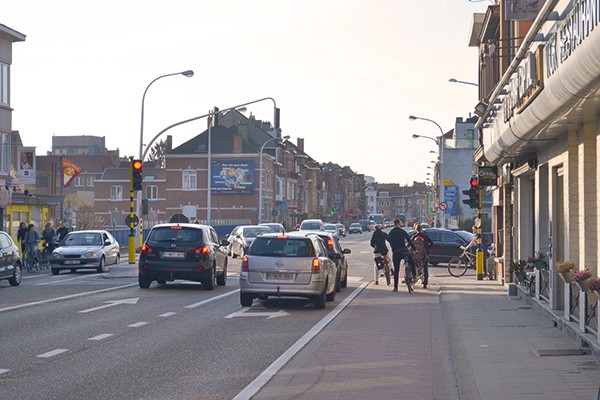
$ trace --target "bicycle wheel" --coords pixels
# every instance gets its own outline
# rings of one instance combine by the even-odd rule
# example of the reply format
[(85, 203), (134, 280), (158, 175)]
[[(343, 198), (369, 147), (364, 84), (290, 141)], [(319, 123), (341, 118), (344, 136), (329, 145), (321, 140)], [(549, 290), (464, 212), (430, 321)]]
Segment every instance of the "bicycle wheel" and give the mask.
[(404, 271), (405, 271), (404, 275), (405, 281), (409, 294), (413, 293), (413, 276), (410, 268), (408, 265), (404, 264)]
[(448, 263), (447, 269), (448, 269), (449, 274), (455, 277), (460, 277), (464, 275), (466, 273), (468, 265), (461, 257), (453, 257)]
[(29, 256), (26, 254), (24, 254), (23, 265), (24, 267), (27, 271), (29, 274), (31, 271), (31, 267), (32, 267), (30, 262), (29, 261)]
[(388, 286), (390, 285), (391, 281), (391, 275), (389, 266), (386, 265), (384, 268), (384, 273), (387, 285)]

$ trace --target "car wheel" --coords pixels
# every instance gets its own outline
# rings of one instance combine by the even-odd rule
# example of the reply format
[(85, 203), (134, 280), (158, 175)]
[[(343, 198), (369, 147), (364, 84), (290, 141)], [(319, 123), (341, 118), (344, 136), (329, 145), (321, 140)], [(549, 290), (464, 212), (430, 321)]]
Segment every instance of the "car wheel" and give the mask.
[(215, 269), (213, 265), (210, 269), (210, 273), (209, 277), (203, 280), (202, 284), (205, 290), (212, 290), (214, 289), (215, 277)]
[(227, 264), (225, 264), (222, 274), (217, 276), (217, 285), (220, 286), (224, 286), (226, 285), (227, 275)]
[(341, 288), (345, 288), (347, 287), (348, 277), (347, 266), (346, 269), (345, 273), (344, 278), (341, 282), (340, 284)]
[(12, 278), (9, 278), (9, 282), (11, 286), (18, 286), (21, 282), (22, 275), (21, 272), (21, 267), (19, 263), (16, 263), (14, 267), (14, 273)]
[(114, 264), (116, 265), (120, 263), (120, 254), (118, 253), (116, 257), (115, 262)]
[(141, 275), (138, 275), (138, 279), (139, 287), (143, 289), (148, 289), (150, 286), (152, 282), (152, 279)]
[(106, 272), (105, 269), (105, 260), (103, 255), (100, 260), (100, 263), (98, 267), (97, 268), (97, 272), (99, 273)]
[(335, 301), (336, 293), (335, 287), (334, 289), (331, 293), (326, 294), (326, 301), (331, 302)]
[(52, 275), (58, 275), (60, 272), (61, 271), (57, 268), (51, 268)]
[(341, 270), (338, 270), (338, 273), (336, 277), (336, 281), (335, 288), (334, 292), (340, 292), (341, 290)]
[(323, 309), (325, 308), (326, 298), (326, 294), (327, 284), (325, 284), (325, 286), (322, 292), (318, 295), (313, 298), (313, 301), (315, 308), (319, 309)]
[(240, 292), (240, 300), (241, 306), (245, 307), (249, 307), (252, 305), (253, 301), (253, 296)]

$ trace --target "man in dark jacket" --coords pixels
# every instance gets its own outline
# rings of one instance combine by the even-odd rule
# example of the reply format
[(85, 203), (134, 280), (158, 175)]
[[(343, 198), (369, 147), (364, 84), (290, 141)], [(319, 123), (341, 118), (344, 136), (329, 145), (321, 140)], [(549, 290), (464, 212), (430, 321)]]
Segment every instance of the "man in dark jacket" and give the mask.
[(393, 253), (394, 277), (394, 287), (393, 291), (398, 291), (399, 273), (401, 260), (404, 259), (405, 265), (411, 265), (413, 276), (415, 275), (414, 266), (409, 261), (409, 255), (407, 245), (409, 245), (414, 251), (415, 245), (405, 230), (401, 228), (401, 221), (398, 219), (394, 219), (394, 228), (389, 232), (388, 237)]
[(371, 247), (373, 247), (375, 253), (379, 253), (383, 256), (387, 255), (388, 249), (386, 242), (389, 241), (387, 233), (382, 230), (380, 225), (376, 225), (375, 230), (372, 236), (370, 243)]

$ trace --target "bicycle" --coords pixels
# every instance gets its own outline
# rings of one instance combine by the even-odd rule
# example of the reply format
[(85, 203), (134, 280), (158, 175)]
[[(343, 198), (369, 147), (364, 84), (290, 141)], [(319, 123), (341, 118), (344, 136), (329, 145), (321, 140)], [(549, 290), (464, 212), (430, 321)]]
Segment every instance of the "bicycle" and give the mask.
[(413, 274), (412, 269), (409, 264), (406, 263), (406, 258), (402, 258), (400, 262), (400, 268), (404, 268), (404, 282), (406, 285), (408, 289), (409, 294), (412, 294), (414, 291), (414, 284), (413, 280), (414, 278)]
[(44, 242), (42, 251), (40, 253), (39, 261), (39, 265), (41, 270), (50, 268), (50, 257), (52, 252), (55, 247), (55, 243), (52, 243)]
[(463, 276), (466, 272), (469, 267), (475, 269), (476, 265), (476, 259), (475, 254), (471, 253), (463, 246), (460, 247), (464, 252), (460, 255), (451, 259), (448, 263), (447, 267), (449, 274), (455, 277), (459, 277)]
[(375, 264), (375, 285), (379, 285), (379, 275), (382, 270), (387, 282), (387, 286), (389, 286), (391, 282), (391, 272), (389, 262), (390, 261), (388, 257), (383, 255), (379, 253), (375, 253), (375, 258), (374, 256)]
[(36, 245), (34, 244), (28, 246), (23, 256), (23, 264), (28, 273), (32, 272), (33, 268), (37, 271), (41, 269), (39, 259), (39, 251)]

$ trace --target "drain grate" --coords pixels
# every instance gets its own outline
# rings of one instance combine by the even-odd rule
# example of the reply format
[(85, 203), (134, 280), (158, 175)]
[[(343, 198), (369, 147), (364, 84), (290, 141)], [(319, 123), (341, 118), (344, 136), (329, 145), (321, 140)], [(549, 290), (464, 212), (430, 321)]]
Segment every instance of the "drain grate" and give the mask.
[(534, 351), (534, 355), (542, 357), (547, 356), (569, 356), (586, 355), (586, 352), (581, 349), (538, 349)]

